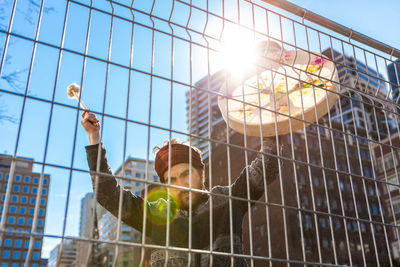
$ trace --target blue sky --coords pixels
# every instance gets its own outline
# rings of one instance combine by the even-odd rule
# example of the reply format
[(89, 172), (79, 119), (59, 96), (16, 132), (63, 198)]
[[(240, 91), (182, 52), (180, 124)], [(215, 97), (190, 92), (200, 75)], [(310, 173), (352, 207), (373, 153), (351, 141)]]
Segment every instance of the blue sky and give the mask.
[[(133, 44), (134, 48), (132, 66), (137, 71), (130, 71), (122, 66), (129, 67), (132, 24), (122, 19), (114, 19), (110, 61), (120, 65), (110, 65), (95, 59), (86, 59), (85, 73), (82, 78), (83, 56), (63, 51), (57, 82), (56, 75), (59, 53), (58, 49), (38, 43), (28, 89), (28, 95), (50, 101), (55, 89), (55, 102), (68, 106), (54, 105), (50, 128), (46, 163), (86, 170), (87, 166), (84, 146), (88, 144), (87, 137), (77, 118), (76, 102), (66, 97), (66, 87), (73, 82), (82, 83), (82, 101), (95, 112), (102, 112), (104, 95), (106, 87), (105, 113), (124, 119), (128, 109), (128, 119), (139, 123), (128, 123), (127, 130), (126, 155), (123, 154), (125, 127), (124, 121), (105, 117), (103, 127), (103, 140), (106, 145), (111, 166), (115, 171), (128, 155), (146, 159), (148, 129), (146, 125), (151, 114), (150, 124), (169, 129), (171, 119), (172, 129), (187, 134), (185, 93), (190, 89), (187, 85), (173, 84), (171, 97), (171, 82), (155, 76), (152, 80), (152, 107), (149, 114), (151, 77), (147, 74), (151, 69), (151, 30), (145, 27), (152, 25), (148, 16), (135, 12), (135, 19), (140, 25), (135, 25)], [(292, 2), (351, 28), (400, 49), (400, 40), (396, 29), (400, 29), (400, 5), (396, 0), (376, 1), (349, 1), (293, 0)], [(27, 99), (17, 151), (16, 142), (23, 101), (22, 97), (0, 91), (0, 103), (17, 122), (2, 121), (0, 125), (0, 152), (20, 156), (32, 158), (41, 163), (44, 159), (44, 150), (49, 122), (51, 105), (42, 101)], [(78, 236), (80, 198), (92, 190), (88, 174), (55, 167), (45, 167), (45, 173), (51, 174), (51, 181), (45, 231), (49, 235), (61, 235), (66, 204), (67, 186), (71, 175), (72, 183), (65, 235)], [(167, 78), (171, 78), (184, 84), (190, 84), (189, 42), (174, 38), (174, 67), (171, 73), (171, 37), (155, 32), (154, 75)], [(7, 52), (7, 61), (0, 80), (0, 88), (9, 92), (24, 93), (27, 84), (28, 70), (31, 59), (33, 42), (12, 36)], [(86, 7), (70, 3), (64, 44), (65, 48), (80, 53), (84, 52), (89, 11)], [(66, 5), (65, 1), (47, 0), (44, 7), (53, 9), (43, 15), (38, 40), (59, 47)], [(88, 55), (107, 61), (111, 17), (93, 10), (88, 49)], [(37, 8), (33, 8), (25, 1), (19, 1), (11, 32), (34, 39), (37, 19)], [(206, 14), (194, 9), (188, 27), (218, 38), (222, 28), (221, 20), (210, 15), (205, 29)], [(199, 45), (192, 45), (192, 84), (207, 74), (207, 50)], [(185, 27), (189, 15), (188, 7), (176, 1), (171, 20)], [(169, 131), (150, 128), (150, 149), (169, 137)], [(171, 14), (171, 1), (158, 1), (154, 11), (154, 15), (167, 19)], [(231, 20), (237, 21), (236, 0), (225, 0), (225, 16)], [(244, 2), (241, 6), (241, 22), (248, 27), (252, 25), (250, 4)], [(6, 30), (11, 0), (4, 0), (0, 4), (6, 11), (0, 19), (0, 29)], [(276, 15), (269, 15), (271, 37), (280, 38), (279, 25)], [(256, 30), (266, 33), (267, 29), (261, 9), (256, 9)], [(222, 66), (215, 52), (211, 52), (209, 66), (212, 74)], [(45, 238), (43, 256), (47, 258), (49, 252), (60, 240)], [(222, 1), (209, 1), (209, 11), (222, 15)], [(151, 1), (137, 0), (134, 7), (147, 13), (151, 7)], [(20, 69), (17, 85), (13, 87), (3, 78)], [(296, 26), (298, 46), (306, 47), (304, 29)], [(131, 19), (131, 13), (126, 8), (115, 6), (115, 13), (121, 17)], [(293, 42), (290, 26), (284, 19), (284, 40)], [(170, 33), (169, 24), (155, 19), (155, 28)], [(105, 1), (93, 1), (96, 8), (110, 12), (110, 5)], [(310, 32), (310, 50), (317, 51), (321, 49), (315, 40), (315, 33)], [(188, 34), (181, 27), (172, 26), (176, 35), (188, 40)], [(192, 40), (201, 45), (207, 45), (206, 41), (200, 34), (192, 33)], [(0, 54), (3, 50), (5, 34), (0, 32)], [(206, 1), (192, 1), (195, 6), (206, 8)], [(383, 62), (377, 62), (381, 72), (385, 72)], [(323, 38), (322, 49), (327, 47), (328, 42)], [(216, 48), (218, 44), (209, 39), (210, 45)], [(36, 164), (35, 171), (40, 172), (42, 167)], [(75, 155), (71, 154), (75, 138)], [(172, 134), (185, 140), (185, 135)], [(225, 24), (226, 32), (233, 25)], [(131, 1), (119, 1), (129, 5)], [(128, 90), (129, 94), (129, 105), (127, 110)], [(131, 74), (131, 84), (127, 83)], [(27, 16), (33, 22), (28, 23)], [(90, 3), (82, 0), (84, 4)]]

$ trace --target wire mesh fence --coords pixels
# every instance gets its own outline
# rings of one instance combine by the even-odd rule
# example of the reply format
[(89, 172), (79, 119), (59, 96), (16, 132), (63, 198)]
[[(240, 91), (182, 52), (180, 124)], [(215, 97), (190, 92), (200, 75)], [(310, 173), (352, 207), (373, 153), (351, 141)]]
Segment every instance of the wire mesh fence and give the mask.
[[(1, 213), (0, 230), (0, 256), (2, 266), (42, 266), (48, 257), (47, 266), (396, 266), (400, 256), (399, 225), (400, 199), (398, 173), (400, 154), (399, 117), (399, 51), (284, 1), (195, 1), (189, 0), (153, 1), (83, 1), (5, 0), (0, 5), (0, 102), (1, 137), (0, 174)], [(75, 96), (77, 101), (66, 97), (66, 89), (73, 82), (77, 83)], [(175, 138), (187, 143), (176, 143)]]

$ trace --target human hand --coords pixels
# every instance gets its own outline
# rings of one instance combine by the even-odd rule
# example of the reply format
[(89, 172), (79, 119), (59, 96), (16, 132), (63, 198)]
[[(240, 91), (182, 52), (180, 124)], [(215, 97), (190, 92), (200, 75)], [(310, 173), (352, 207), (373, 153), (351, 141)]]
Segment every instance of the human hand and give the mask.
[(99, 121), (96, 117), (95, 114), (91, 113), (90, 110), (85, 110), (82, 115), (82, 118), (81, 123), (88, 135), (90, 145), (96, 144), (100, 142), (100, 126)]

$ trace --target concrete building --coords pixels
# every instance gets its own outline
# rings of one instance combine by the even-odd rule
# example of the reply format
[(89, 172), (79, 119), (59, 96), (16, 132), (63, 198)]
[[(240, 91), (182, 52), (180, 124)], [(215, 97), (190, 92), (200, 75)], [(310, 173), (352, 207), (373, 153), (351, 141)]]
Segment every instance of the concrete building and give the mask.
[[(327, 49), (322, 53), (335, 61), (340, 83), (340, 92), (347, 97), (341, 97), (339, 102), (334, 106), (331, 116), (332, 120), (340, 122), (342, 118), (345, 124), (354, 126), (363, 129), (367, 129), (374, 132), (378, 131), (384, 135), (388, 135), (394, 131), (393, 113), (387, 113), (385, 118), (385, 114), (378, 108), (383, 106), (370, 96), (375, 96), (381, 99), (387, 99), (387, 89), (384, 77), (374, 69), (352, 56), (348, 56), (331, 49)], [(388, 126), (386, 123), (386, 118), (388, 121)]]
[[(87, 193), (84, 198), (81, 199), (80, 219), (79, 232), (79, 238), (96, 238), (97, 233), (97, 229), (95, 229), (97, 222), (106, 211), (101, 205), (95, 202), (93, 193)], [(78, 241), (77, 244), (78, 249), (77, 250), (76, 266), (81, 267), (87, 266), (90, 262), (91, 258), (94, 257), (92, 250), (94, 245), (90, 242), (82, 241)], [(97, 217), (97, 221), (94, 220), (95, 216)]]
[(59, 244), (51, 250), (47, 265), (49, 267), (75, 267), (76, 265), (76, 261), (78, 244), (76, 240), (65, 240), (62, 247), (62, 252), (60, 256), (60, 244)]
[[(119, 177), (124, 177), (124, 179), (117, 178), (118, 183), (123, 185), (124, 189), (131, 191), (133, 194), (143, 196), (146, 183), (141, 182), (144, 180), (153, 181), (160, 181), (154, 169), (154, 164), (151, 160), (146, 167), (146, 160), (130, 157), (115, 171), (115, 175)], [(98, 219), (98, 239), (105, 241), (117, 241), (118, 221), (116, 217), (105, 210)], [(117, 258), (116, 260), (117, 266), (136, 266), (140, 258), (141, 249), (133, 246), (119, 246)], [(112, 266), (115, 259), (115, 245), (102, 242), (98, 248), (97, 260), (101, 266)], [(126, 242), (141, 243), (141, 233), (121, 222), (120, 235), (120, 241)], [(148, 257), (147, 252), (145, 257)]]
[(399, 103), (400, 100), (398, 100), (399, 96), (400, 82), (400, 59), (399, 59), (394, 62), (388, 65), (388, 75), (390, 84), (391, 94), (391, 99), (395, 101), (397, 103)]
[[(367, 138), (367, 130), (370, 138), (377, 139), (378, 131), (382, 137), (389, 133), (384, 119), (378, 117), (376, 123), (374, 115), (380, 116), (379, 110), (356, 103), (344, 97), (331, 112), (333, 116), (330, 122), (326, 116), (317, 123), (325, 127), (310, 126), (304, 131), (293, 132), (292, 138), (288, 135), (279, 136), (280, 144), (294, 145), (294, 155), (287, 151), (285, 157), (292, 158), (297, 161), (284, 161), (281, 176), (267, 187), (267, 201), (264, 197), (259, 200), (268, 204), (255, 204), (251, 207), (252, 223), (251, 228), (247, 215), (243, 223), (243, 237), (245, 253), (250, 254), (250, 239), (254, 256), (270, 257), (280, 260), (286, 259), (311, 262), (335, 263), (356, 266), (376, 266), (378, 257), (381, 266), (389, 261), (383, 228), (380, 224), (376, 224), (371, 232), (371, 223), (358, 223), (357, 219), (370, 220), (382, 223), (383, 211), (379, 209), (380, 193), (376, 191), (371, 160), (372, 153)], [(232, 184), (239, 175), (246, 163), (244, 150), (247, 150), (248, 162), (254, 159), (260, 147), (260, 138), (246, 137), (247, 148), (244, 148), (244, 136), (227, 128), (218, 109), (215, 91), (219, 90), (224, 79), (223, 73), (218, 73), (209, 78), (204, 78), (195, 84), (202, 89), (196, 89), (187, 94), (187, 114), (190, 133), (201, 137), (192, 139), (192, 143), (205, 151), (204, 158), (206, 164), (206, 179), (211, 186), (229, 184), (229, 176)], [(385, 91), (378, 79), (383, 76), (354, 59), (341, 55), (335, 51), (335, 60), (344, 64), (338, 70), (342, 93), (347, 93), (353, 98), (359, 96), (351, 91), (365, 92), (364, 97), (373, 91), (379, 93)], [(254, 260), (255, 266), (266, 266), (266, 262), (262, 260)], [(273, 266), (286, 266), (286, 263), (273, 261)], [(337, 112), (340, 103), (343, 116)], [(330, 49), (323, 53), (329, 56)], [(230, 162), (228, 162), (228, 145), (229, 149)], [(220, 142), (206, 141), (206, 138)], [(226, 144), (228, 137), (231, 146)], [(349, 218), (344, 221), (343, 215)], [(344, 66), (350, 67), (351, 72)]]
[[(377, 179), (388, 183), (390, 184), (379, 184), (383, 197), (383, 202), (386, 213), (386, 222), (395, 225), (400, 225), (400, 194), (399, 187), (400, 155), (400, 149), (399, 151), (400, 143), (399, 134), (397, 133), (384, 139), (378, 144), (374, 145), (374, 155)], [(393, 252), (393, 257), (400, 258), (400, 232), (398, 228), (392, 227), (387, 228)]]
[[(5, 228), (6, 232), (3, 236), (3, 243), (0, 247), (1, 259), (2, 264), (10, 266), (23, 266), (29, 246), (31, 232), (36, 203), (38, 200), (38, 193), (40, 194), (40, 203), (38, 212), (37, 233), (43, 234), (45, 225), (49, 189), (50, 179), (49, 175), (44, 175), (42, 192), (38, 192), (40, 178), (40, 173), (33, 172), (33, 159), (25, 158), (17, 158), (14, 179), (12, 185), (11, 196), (6, 218), (3, 217), (4, 203), (9, 180), (9, 175), (12, 157), (8, 155), (0, 154), (0, 198), (1, 211), (0, 213), (1, 219), (6, 219)], [(37, 236), (34, 241), (31, 262), (32, 267), (40, 265), (43, 240), (42, 236)]]

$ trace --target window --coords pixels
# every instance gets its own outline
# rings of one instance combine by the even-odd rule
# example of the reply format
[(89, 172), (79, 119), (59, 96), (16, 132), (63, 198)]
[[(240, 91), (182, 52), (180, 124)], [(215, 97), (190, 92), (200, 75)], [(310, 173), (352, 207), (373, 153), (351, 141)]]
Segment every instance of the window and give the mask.
[(32, 194), (37, 194), (37, 187), (33, 187), (32, 190)]
[(29, 193), (29, 187), (28, 186), (24, 186), (23, 189), (23, 193)]
[(366, 158), (366, 154), (364, 150), (361, 150), (361, 157), (364, 161)]
[(46, 195), (47, 191), (46, 189), (42, 189), (42, 195)]
[(374, 204), (372, 206), (372, 211), (373, 215), (379, 215), (378, 207)]
[(33, 255), (33, 259), (35, 260), (39, 260), (39, 255), (36, 251)]
[(353, 189), (356, 194), (358, 191), (358, 187), (356, 183), (353, 183)]
[(15, 214), (16, 212), (16, 206), (11, 206), (10, 209), (10, 213)]
[(394, 167), (393, 158), (391, 153), (390, 153), (384, 156), (384, 168), (387, 170), (389, 170), (393, 168)]
[(33, 178), (33, 183), (36, 184), (38, 184), (39, 179), (36, 177)]
[(138, 173), (136, 172), (135, 176), (136, 178), (140, 178), (140, 173)]
[(375, 191), (372, 185), (369, 185), (368, 190), (369, 188), (369, 195), (372, 196), (375, 194)]
[(328, 187), (329, 189), (333, 189), (334, 187), (334, 181), (331, 179), (329, 179), (328, 182)]
[(21, 203), (26, 204), (27, 202), (27, 197), (26, 196), (22, 196), (21, 199)]
[(335, 209), (337, 209), (337, 201), (335, 200), (333, 200), (332, 204), (332, 208)]
[(305, 225), (307, 229), (311, 229), (312, 227), (312, 223), (311, 216), (307, 215), (305, 215)]
[(39, 215), (42, 216), (44, 216), (44, 210), (42, 209), (39, 210)]
[(3, 258), (5, 259), (9, 259), (10, 255), (10, 252), (6, 250), (3, 252)]
[[(29, 248), (29, 240), (26, 240), (25, 243), (25, 248)], [(24, 257), (25, 259), (25, 256)]]
[(34, 215), (34, 208), (30, 208), (29, 210), (29, 214), (32, 215)]
[(41, 206), (44, 206), (45, 204), (45, 199), (41, 199)]
[(158, 181), (158, 176), (156, 175), (153, 176), (154, 181)]
[(24, 207), (20, 207), (20, 214), (24, 215), (26, 212), (26, 208)]
[(326, 226), (326, 219), (324, 218), (320, 218), (320, 222), (322, 227), (325, 228), (326, 228), (327, 224)]
[(339, 182), (340, 186), (340, 190), (343, 191), (344, 189), (344, 183), (341, 181)]
[(16, 242), (14, 243), (15, 245), (14, 246), (18, 248), (21, 248), (22, 241), (18, 239), (14, 241)]
[(10, 216), (8, 220), (9, 225), (10, 224), (14, 224), (15, 222), (15, 217), (11, 216)]
[(135, 185), (138, 186), (140, 185), (139, 182), (136, 182)]
[(20, 252), (18, 251), (14, 251), (13, 254), (13, 259), (19, 259), (20, 255)]
[(27, 183), (31, 182), (30, 181), (30, 177), (29, 176), (25, 176), (24, 178), (24, 182)]
[(38, 220), (37, 226), (42, 227), (43, 225), (43, 220), (39, 219), (41, 220)]
[(43, 180), (43, 184), (46, 185), (48, 184), (48, 179), (46, 178)]
[(30, 202), (32, 205), (35, 204), (36, 200), (35, 196), (34, 198), (33, 196), (31, 199), (31, 202)]
[(16, 195), (12, 196), (11, 200), (13, 203), (17, 203), (18, 201), (18, 196), (14, 196)]
[(322, 199), (319, 195), (317, 198), (317, 206), (321, 206), (322, 202)]
[(303, 199), (305, 205), (308, 206), (309, 202), (308, 196), (306, 194)]
[(369, 174), (371, 174), (369, 169), (367, 166), (365, 169), (365, 175), (368, 177), (372, 176)]
[(19, 186), (17, 185), (16, 184), (13, 188), (13, 192), (19, 192)]
[(3, 175), (0, 171), (0, 179), (2, 179)]
[(389, 192), (390, 191), (398, 190), (400, 186), (395, 186), (399, 184), (398, 179), (395, 173), (394, 175), (393, 175), (389, 177), (388, 178), (388, 183), (394, 184), (396, 185), (388, 185)]
[(11, 240), (10, 239), (6, 239), (4, 245), (6, 247), (11, 247)]
[(127, 233), (123, 233), (122, 240), (127, 241), (131, 240), (130, 239), (129, 235)]
[(16, 182), (20, 182), (21, 180), (21, 176), (20, 175), (16, 175), (15, 180)]
[(32, 226), (33, 221), (31, 220), (33, 219), (29, 219), (28, 221), (28, 225), (31, 226)]
[(40, 249), (41, 242), (39, 241), (35, 241), (34, 249), (35, 248), (36, 249)]
[(364, 234), (366, 232), (366, 228), (365, 223), (361, 222), (360, 225), (361, 230)]
[(23, 225), (25, 223), (25, 219), (21, 217), (21, 218), (18, 219), (18, 225)]
[(306, 184), (305, 180), (305, 176), (302, 174), (300, 176), (300, 184), (305, 185)]

